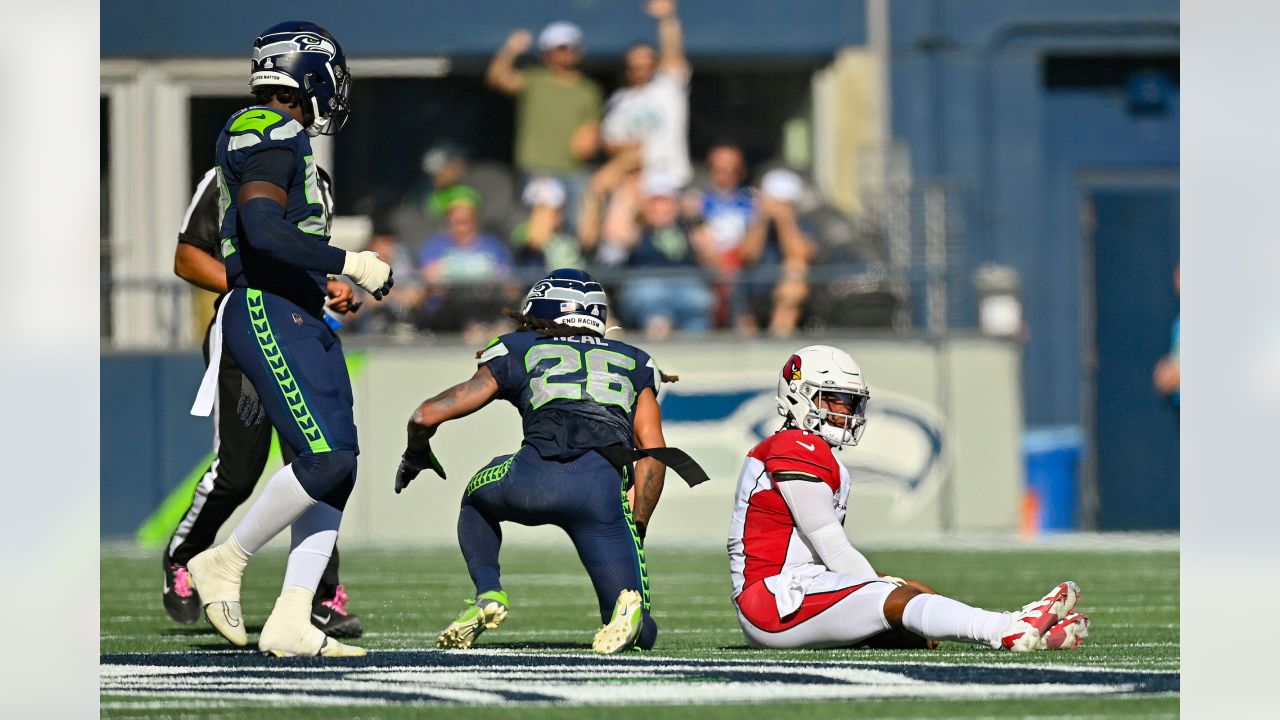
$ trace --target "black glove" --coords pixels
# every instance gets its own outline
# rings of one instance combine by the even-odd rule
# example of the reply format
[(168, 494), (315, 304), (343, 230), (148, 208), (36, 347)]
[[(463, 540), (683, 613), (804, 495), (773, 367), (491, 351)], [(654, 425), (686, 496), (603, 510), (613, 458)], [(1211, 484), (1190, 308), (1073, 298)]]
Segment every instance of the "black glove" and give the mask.
[(403, 453), (401, 462), (397, 471), (395, 485), (395, 491), (398, 495), (423, 469), (429, 469), (435, 472), (443, 479), (447, 478), (444, 468), (429, 447), (425, 453), (414, 453), (407, 450)]
[(380, 301), (385, 296), (389, 294), (394, 284), (393, 272), (389, 272), (386, 283), (379, 289), (373, 292), (375, 299)]
[(647, 522), (641, 521), (637, 521), (633, 524), (635, 525), (637, 535), (642, 542), (645, 539), (647, 531)]

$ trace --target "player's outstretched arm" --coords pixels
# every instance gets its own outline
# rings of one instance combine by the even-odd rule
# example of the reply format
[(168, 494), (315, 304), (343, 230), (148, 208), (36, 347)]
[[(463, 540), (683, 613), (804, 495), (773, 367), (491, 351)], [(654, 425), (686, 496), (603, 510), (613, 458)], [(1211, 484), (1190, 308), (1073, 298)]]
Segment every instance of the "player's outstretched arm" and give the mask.
[[(666, 466), (653, 458), (643, 458), (634, 464), (636, 473), (633, 519), (642, 538), (662, 493), (664, 485)], [(643, 449), (666, 447), (661, 425), (661, 412), (653, 389), (645, 387), (637, 398), (637, 406), (634, 423), (635, 446)]]
[(445, 478), (444, 470), (432, 452), (430, 442), (439, 426), (445, 422), (466, 416), (480, 409), (497, 397), (499, 386), (488, 366), (481, 366), (469, 380), (451, 387), (420, 404), (407, 424), (407, 447), (397, 474), (395, 489), (398, 494), (424, 469), (429, 468)]

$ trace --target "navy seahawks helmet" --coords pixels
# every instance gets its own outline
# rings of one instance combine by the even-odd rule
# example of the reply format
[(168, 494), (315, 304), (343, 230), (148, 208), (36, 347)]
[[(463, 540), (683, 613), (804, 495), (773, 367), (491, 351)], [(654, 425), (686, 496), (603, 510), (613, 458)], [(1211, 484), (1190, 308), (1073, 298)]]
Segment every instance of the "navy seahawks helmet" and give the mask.
[(314, 122), (306, 129), (309, 135), (335, 135), (345, 123), (350, 113), (349, 93), (351, 80), (342, 49), (332, 34), (314, 23), (301, 21), (287, 21), (273, 26), (262, 32), (253, 44), (250, 87), (281, 86), (298, 88), (311, 106)]
[(523, 314), (573, 327), (579, 327), (602, 336), (605, 334), (607, 317), (607, 302), (604, 288), (586, 272), (570, 268), (561, 268), (553, 271), (535, 283), (526, 295), (523, 305)]

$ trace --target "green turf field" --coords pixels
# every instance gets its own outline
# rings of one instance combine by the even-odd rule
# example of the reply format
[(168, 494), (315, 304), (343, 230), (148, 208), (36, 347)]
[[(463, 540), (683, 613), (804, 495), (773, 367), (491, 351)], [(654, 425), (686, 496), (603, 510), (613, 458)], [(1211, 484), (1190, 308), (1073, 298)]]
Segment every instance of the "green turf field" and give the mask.
[[(866, 553), (879, 571), (928, 581), (941, 592), (981, 607), (1009, 610), (1037, 598), (1059, 580), (1074, 579), (1082, 585), (1081, 609), (1094, 620), (1090, 639), (1079, 650), (1016, 655), (950, 642), (933, 651), (761, 651), (746, 649), (729, 602), (728, 564), (721, 549), (685, 550), (652, 545), (648, 557), (659, 642), (654, 651), (601, 661), (585, 656), (599, 621), (590, 584), (567, 543), (563, 547), (507, 548), (503, 551), (504, 582), (513, 610), (501, 629), (483, 635), (473, 651), (432, 651), (435, 636), (473, 592), (457, 548), (391, 551), (343, 549), (343, 574), (353, 609), (364, 619), (370, 659), (337, 662), (302, 659), (268, 661), (247, 650), (234, 650), (204, 625), (180, 626), (169, 621), (161, 606), (159, 556), (104, 544), (101, 565), (101, 637), (104, 718), (316, 717), (320, 712), (343, 718), (422, 717), (551, 718), (635, 717), (636, 710), (618, 703), (647, 703), (645, 718), (738, 718), (745, 712), (765, 712), (784, 718), (819, 711), (826, 717), (1155, 717), (1176, 715), (1179, 656), (1178, 555), (1169, 551), (1065, 550), (887, 550)], [(284, 569), (282, 553), (257, 557), (246, 575), (243, 599), (251, 639), (271, 607)], [(794, 691), (813, 694), (813, 703), (785, 703)], [(139, 675), (169, 667), (164, 683)], [(347, 681), (352, 683), (350, 692), (328, 692)], [(605, 700), (590, 700), (601, 688), (609, 691)], [(673, 704), (701, 697), (697, 706)]]

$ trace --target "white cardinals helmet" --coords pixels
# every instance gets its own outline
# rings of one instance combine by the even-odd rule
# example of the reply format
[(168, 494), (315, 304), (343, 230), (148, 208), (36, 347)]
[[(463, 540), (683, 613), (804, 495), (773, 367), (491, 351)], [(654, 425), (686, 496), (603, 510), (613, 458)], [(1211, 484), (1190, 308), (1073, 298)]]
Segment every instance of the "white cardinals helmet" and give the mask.
[[(870, 395), (859, 366), (848, 353), (830, 346), (814, 345), (799, 349), (785, 364), (779, 378), (776, 398), (779, 414), (787, 418), (787, 425), (816, 433), (835, 448), (858, 444), (866, 425), (865, 412)], [(839, 403), (848, 412), (837, 412), (826, 407), (826, 403)]]

